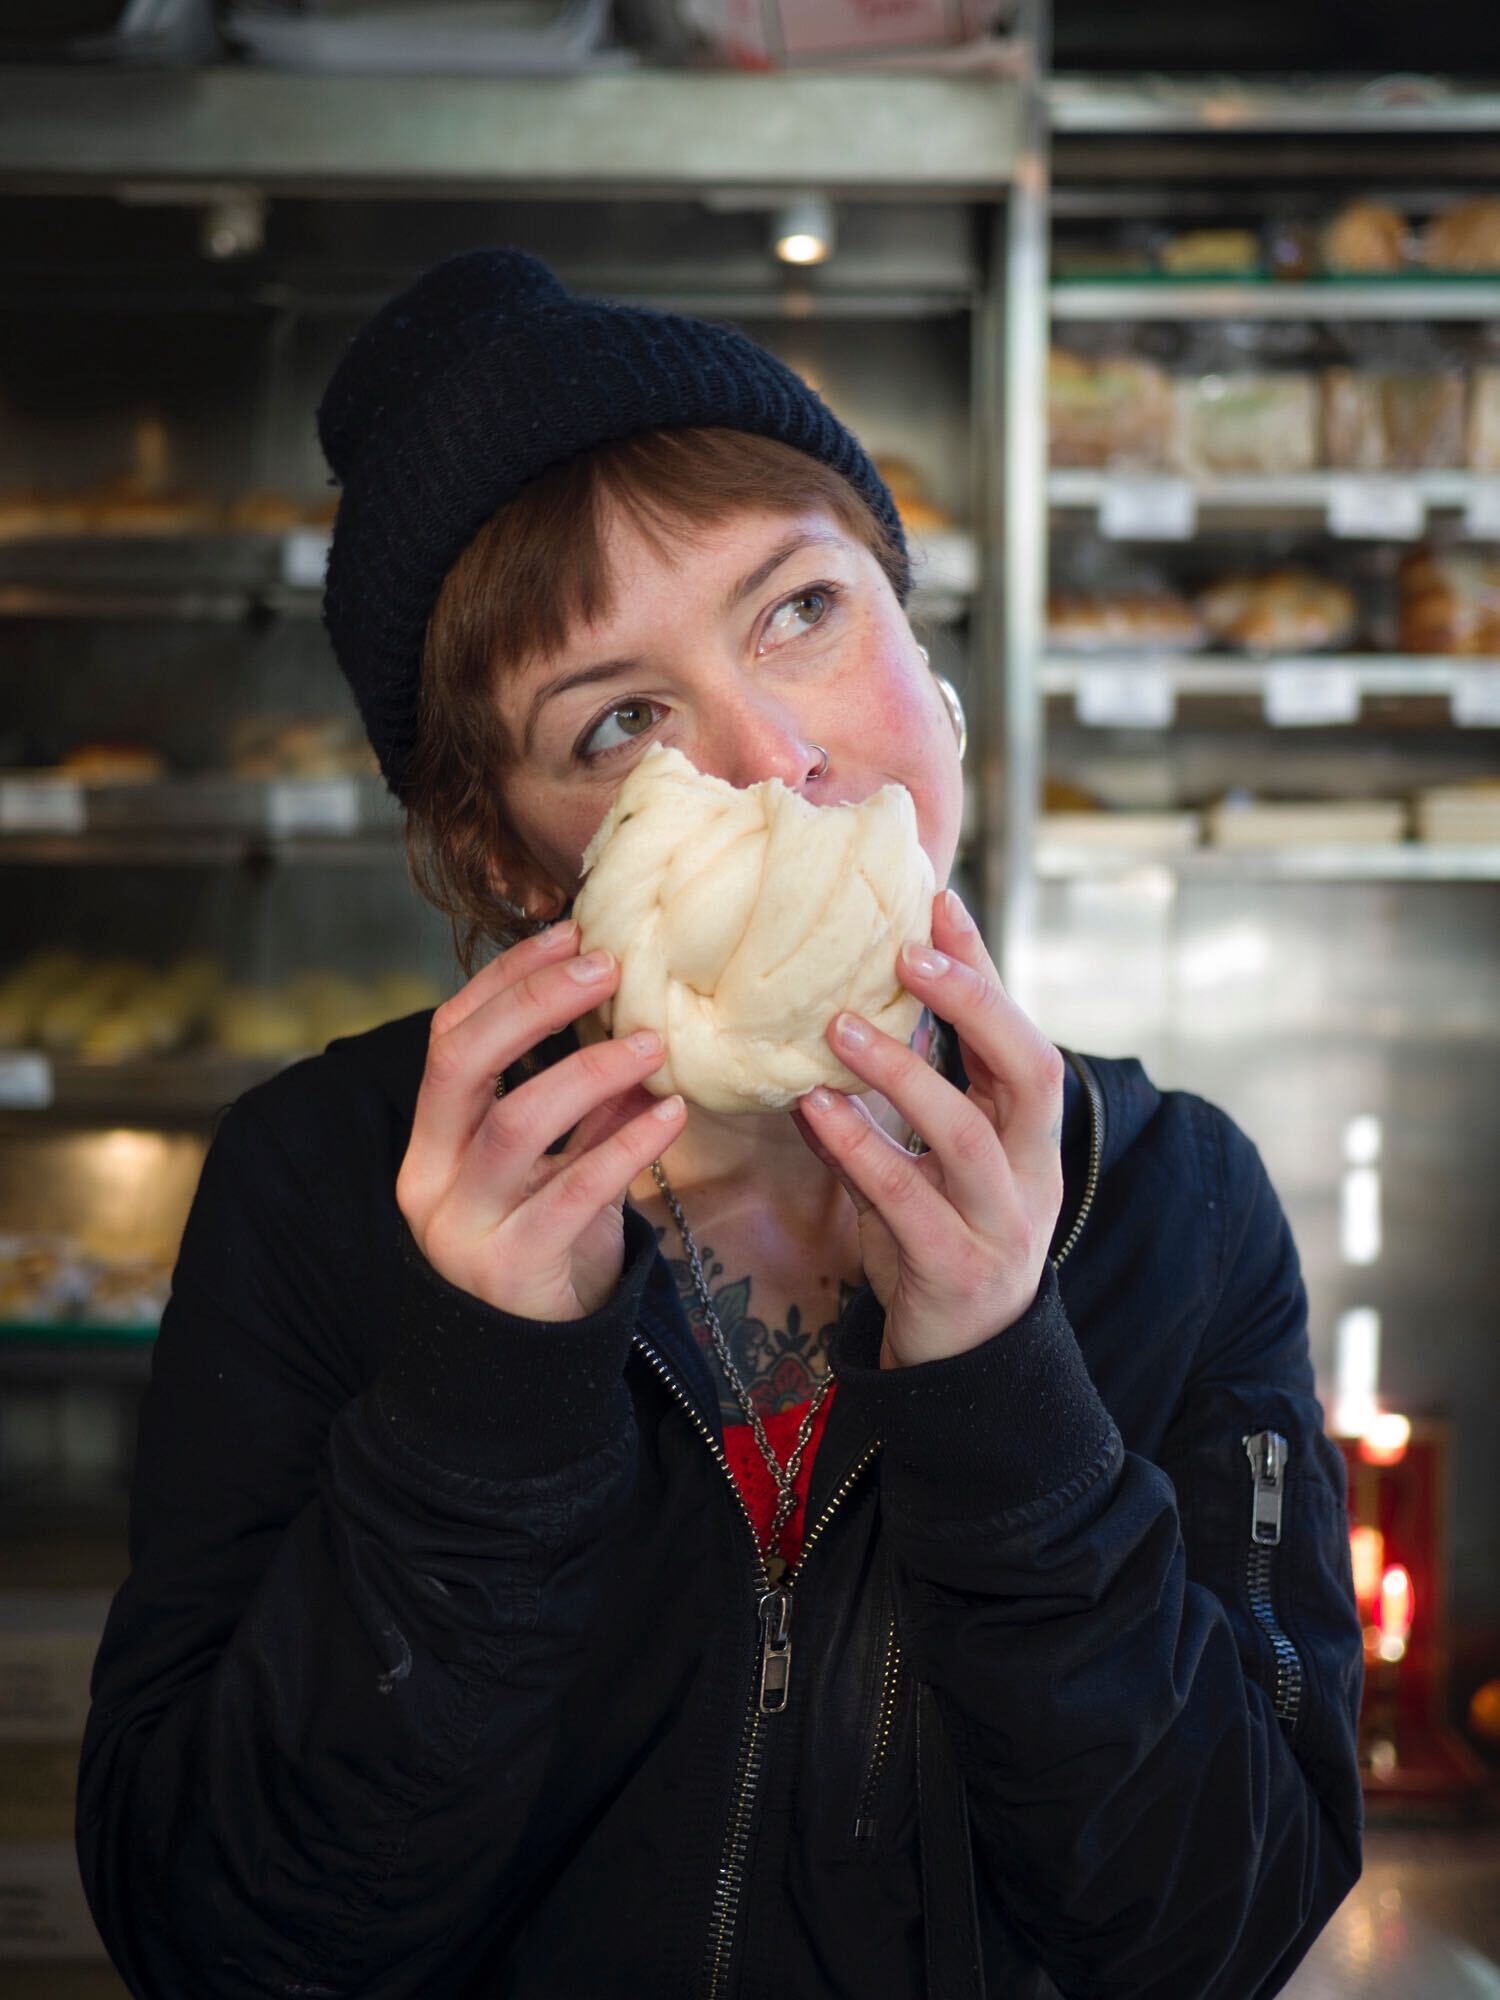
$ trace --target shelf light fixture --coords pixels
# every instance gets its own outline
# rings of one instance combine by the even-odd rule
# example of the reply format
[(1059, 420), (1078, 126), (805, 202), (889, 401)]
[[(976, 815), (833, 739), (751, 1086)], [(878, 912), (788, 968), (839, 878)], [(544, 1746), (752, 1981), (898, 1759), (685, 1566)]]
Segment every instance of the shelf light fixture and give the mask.
[(777, 258), (784, 263), (800, 266), (808, 266), (823, 263), (831, 256), (835, 242), (835, 223), (832, 205), (824, 195), (806, 194), (787, 201), (772, 216), (772, 247)]

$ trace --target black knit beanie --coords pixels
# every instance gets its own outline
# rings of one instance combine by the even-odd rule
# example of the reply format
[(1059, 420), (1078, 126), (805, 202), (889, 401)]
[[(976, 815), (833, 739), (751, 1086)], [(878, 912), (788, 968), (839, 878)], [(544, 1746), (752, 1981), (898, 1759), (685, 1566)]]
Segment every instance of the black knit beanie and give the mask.
[(657, 427), (720, 426), (777, 439), (833, 467), (869, 502), (903, 557), (901, 602), (909, 592), (904, 535), (892, 496), (857, 440), (789, 367), (736, 330), (697, 319), (570, 294), (542, 261), (513, 248), (463, 252), (435, 266), (389, 303), (357, 334), (335, 372), (316, 416), (322, 447), (341, 489), (326, 577), (323, 619), (390, 789), (399, 799), (415, 739), (419, 672), (427, 622), (446, 574), (486, 521), (528, 481), (582, 450)]

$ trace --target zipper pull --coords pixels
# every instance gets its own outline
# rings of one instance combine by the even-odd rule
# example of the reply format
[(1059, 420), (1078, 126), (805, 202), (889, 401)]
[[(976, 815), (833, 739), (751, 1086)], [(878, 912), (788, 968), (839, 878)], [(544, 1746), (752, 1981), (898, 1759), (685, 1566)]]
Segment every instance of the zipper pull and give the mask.
[(786, 1708), (791, 1654), (790, 1633), (791, 1597), (784, 1585), (762, 1594), (759, 1600), (759, 1617), (762, 1647), (759, 1698), (759, 1707), (762, 1713), (776, 1713)]
[(1287, 1440), (1272, 1429), (1245, 1436), (1243, 1443), (1253, 1474), (1252, 1543), (1260, 1545), (1276, 1545), (1280, 1543), (1284, 1494), (1284, 1470), (1288, 1453)]

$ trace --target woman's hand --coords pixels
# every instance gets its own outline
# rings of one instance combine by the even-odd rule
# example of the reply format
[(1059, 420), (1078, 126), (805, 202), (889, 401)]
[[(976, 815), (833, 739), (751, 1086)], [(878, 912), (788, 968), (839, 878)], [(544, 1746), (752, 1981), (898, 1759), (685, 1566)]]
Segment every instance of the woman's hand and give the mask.
[[(914, 1157), (877, 1126), (858, 1098), (834, 1091), (807, 1093), (792, 1113), (805, 1140), (843, 1184), (855, 1204), (866, 1278), (887, 1312), (881, 1366), (903, 1366), (964, 1353), (1015, 1323), (1035, 1300), (1063, 1199), (1060, 1147), (1065, 1065), (1061, 1054), (1005, 993), (992, 960), (958, 898), (947, 891), (933, 901), (933, 946), (952, 963), (942, 974), (919, 973), (902, 954), (897, 967), (904, 985), (956, 1029), (970, 1087), (964, 1095), (909, 1048), (851, 1015), (829, 1024), (829, 1042), (841, 1061), (889, 1100), (931, 1149)], [(838, 1033), (839, 1020), (864, 1027), (869, 1044), (854, 1046)]]
[[(654, 1099), (641, 1083), (664, 1059), (659, 1037), (608, 1039), (578, 1050), (495, 1099), (496, 1075), (614, 992), (620, 970), (610, 954), (602, 977), (581, 981), (577, 925), (554, 926), (500, 954), (434, 1013), (410, 1142), (398, 1174), (395, 1197), (418, 1247), (435, 1270), (458, 1288), (512, 1314), (552, 1322), (587, 1317), (607, 1301), (623, 1270), (623, 1203), (632, 1179), (678, 1137), (684, 1124), (683, 1099)], [(554, 1156), (545, 1149), (572, 1128), (567, 1146)]]

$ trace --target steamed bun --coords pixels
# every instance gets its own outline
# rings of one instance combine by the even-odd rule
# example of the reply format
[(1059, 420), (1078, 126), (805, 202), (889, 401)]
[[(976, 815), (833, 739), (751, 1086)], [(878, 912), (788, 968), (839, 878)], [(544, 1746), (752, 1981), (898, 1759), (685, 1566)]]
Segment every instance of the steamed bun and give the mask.
[(834, 1056), (826, 1023), (846, 1006), (901, 1042), (911, 1039), (922, 1004), (900, 984), (895, 959), (903, 942), (929, 942), (934, 870), (918, 838), (913, 801), (906, 787), (892, 783), (858, 804), (817, 808), (775, 778), (741, 789), (699, 771), (681, 751), (654, 744), (630, 771), (582, 858), (583, 881), (571, 911), (580, 926), (580, 951), (608, 947), (621, 966), (616, 992), (578, 1026), (583, 1041), (653, 1027), (663, 1038), (665, 1057), (644, 1085), (656, 1097), (676, 1093), (714, 1112), (751, 1113), (784, 1109), (817, 1083), (853, 1092), (869, 1087)]

